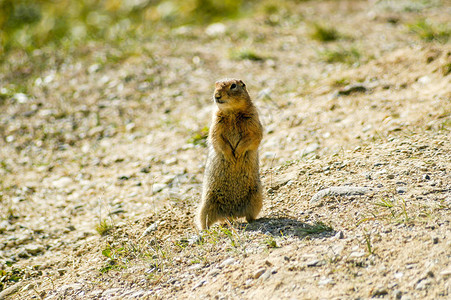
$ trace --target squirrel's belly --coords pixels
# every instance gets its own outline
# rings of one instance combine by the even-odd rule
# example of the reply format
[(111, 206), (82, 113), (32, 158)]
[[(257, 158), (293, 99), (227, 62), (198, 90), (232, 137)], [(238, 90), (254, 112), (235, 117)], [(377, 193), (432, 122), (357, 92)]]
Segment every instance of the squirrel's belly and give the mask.
[(210, 153), (206, 168), (204, 183), (207, 198), (230, 209), (235, 204), (241, 207), (244, 203), (248, 201), (252, 193), (256, 191), (260, 184), (258, 169), (258, 158), (255, 153), (251, 153), (237, 162), (232, 163), (225, 160), (222, 155), (215, 153)]

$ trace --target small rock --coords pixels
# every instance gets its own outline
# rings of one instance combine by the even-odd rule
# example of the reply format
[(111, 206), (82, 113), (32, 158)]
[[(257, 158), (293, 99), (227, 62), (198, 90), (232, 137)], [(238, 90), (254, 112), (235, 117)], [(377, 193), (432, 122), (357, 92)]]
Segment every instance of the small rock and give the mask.
[(30, 255), (36, 255), (44, 250), (44, 247), (42, 245), (32, 244), (28, 244), (30, 245), (25, 245), (24, 248)]
[(419, 290), (423, 290), (427, 289), (430, 284), (432, 283), (431, 279), (427, 278), (422, 280), (415, 286), (415, 289)]
[(199, 244), (201, 243), (203, 239), (201, 235), (195, 235), (191, 236), (188, 240), (188, 244), (190, 245)]
[(66, 292), (70, 290), (79, 290), (83, 288), (83, 285), (79, 283), (75, 283), (71, 284), (67, 284), (62, 286), (57, 289), (62, 292)]
[(440, 272), (440, 275), (444, 277), (451, 276), (451, 266), (448, 267), (448, 268)]
[(404, 272), (398, 272), (394, 274), (394, 276), (397, 280), (398, 279), (402, 278), (404, 274), (402, 273)]
[(364, 86), (360, 84), (353, 84), (355, 85), (350, 85), (346, 86), (338, 92), (338, 96), (347, 95), (349, 95), (353, 93), (363, 93), (367, 91), (367, 88)]
[(393, 291), (393, 297), (396, 299), (401, 299), (402, 295), (402, 291), (396, 289), (396, 290)]
[(432, 240), (433, 244), (438, 244), (439, 242), (439, 238), (438, 237), (434, 237)]
[(320, 261), (316, 259), (314, 259), (312, 260), (307, 262), (306, 265), (309, 267), (313, 267), (318, 265)]
[(125, 127), (125, 128), (127, 132), (131, 132), (136, 126), (135, 123), (131, 122), (132, 123), (128, 123)]
[(425, 273), (423, 277), (424, 278), (430, 277), (433, 278), (435, 276), (433, 272), (433, 271), (430, 270), (426, 272)]
[(276, 154), (277, 153), (268, 151), (263, 153), (263, 158), (268, 159), (272, 159), (276, 157)]
[(387, 289), (382, 287), (383, 288), (377, 288), (372, 294), (373, 298), (374, 297), (384, 296), (388, 294), (388, 293)]
[(230, 265), (235, 263), (235, 259), (233, 258), (229, 258), (225, 260), (219, 265), (223, 267), (226, 266)]
[(23, 249), (21, 250), (17, 253), (17, 256), (20, 258), (29, 258), (30, 256), (28, 252), (24, 249)]
[(0, 222), (0, 233), (7, 230), (7, 229), (10, 225), (10, 223), (6, 220), (4, 220)]
[(19, 235), (15, 237), (14, 236), (15, 243), (16, 245), (20, 245), (24, 244), (29, 241), (32, 240), (32, 237), (28, 235), (24, 234), (25, 235)]
[(337, 244), (339, 243), (335, 244), (332, 248), (333, 251), (336, 256), (342, 255), (341, 254), (344, 249), (344, 245), (342, 244)]
[(36, 283), (30, 283), (28, 284), (22, 288), (22, 291), (31, 290), (36, 288), (37, 287)]
[(153, 183), (152, 190), (153, 194), (155, 194), (159, 192), (160, 192), (168, 186), (165, 184), (159, 183), (155, 183), (154, 185)]
[(194, 270), (198, 270), (202, 268), (202, 264), (198, 263), (193, 265), (189, 267), (188, 268), (188, 269), (193, 271)]
[(198, 65), (201, 63), (201, 59), (200, 57), (196, 55), (196, 57), (195, 55), (192, 59), (193, 64)]
[(111, 297), (113, 296), (121, 290), (120, 288), (113, 288), (105, 290), (102, 294), (103, 297)]
[(302, 152), (302, 156), (305, 156), (316, 151), (318, 148), (319, 150), (320, 145), (316, 143), (315, 143), (308, 145)]
[(178, 181), (179, 176), (167, 175), (168, 176), (164, 176), (162, 180), (162, 183), (167, 184), (165, 185), (171, 186), (173, 181)]
[(206, 275), (209, 277), (214, 277), (220, 274), (221, 272), (219, 271), (221, 270), (216, 268), (212, 270)]
[(98, 64), (94, 64), (88, 67), (88, 71), (89, 73), (93, 73), (97, 72), (100, 68), (100, 65)]
[(18, 197), (12, 197), (12, 199), (11, 199), (13, 203), (18, 204), (16, 203), (22, 202), (26, 200), (24, 197), (20, 197), (20, 196)]
[(398, 187), (397, 186), (396, 191), (398, 194), (402, 194), (406, 193), (406, 188), (404, 187)]
[(261, 275), (260, 279), (263, 280), (264, 280), (268, 279), (271, 275), (272, 274), (276, 274), (277, 272), (278, 271), (274, 269), (272, 270), (270, 271), (272, 272), (266, 272), (262, 275)]
[(374, 127), (370, 124), (362, 128), (362, 132), (368, 132), (369, 131)]
[(192, 32), (193, 28), (192, 26), (184, 25), (186, 26), (181, 26), (176, 28), (172, 30), (174, 34), (179, 35), (183, 35), (183, 36), (187, 35), (187, 34)]
[(424, 174), (423, 176), (423, 180), (426, 180), (424, 181), (430, 180), (430, 176), (428, 174)]
[(17, 93), (15, 94), (14, 94), (13, 98), (19, 103), (24, 103), (28, 102), (29, 98), (26, 94), (22, 93)]
[(164, 164), (169, 165), (173, 165), (177, 163), (178, 161), (176, 157), (174, 157), (164, 160)]
[(100, 290), (95, 290), (90, 293), (89, 295), (91, 296), (100, 297), (102, 295), (103, 291), (104, 290), (102, 290), (98, 289)]
[(327, 196), (346, 196), (359, 195), (363, 195), (367, 193), (372, 190), (370, 188), (362, 187), (340, 186), (336, 186), (338, 187), (332, 187), (321, 190), (314, 195), (310, 200), (310, 204), (313, 204), (317, 202), (321, 199)]
[(147, 166), (142, 168), (141, 168), (140, 172), (145, 173), (149, 173), (151, 169), (151, 166)]
[(431, 78), (428, 76), (426, 75), (421, 77), (417, 80), (418, 82), (418, 83), (422, 84), (426, 84), (430, 82), (431, 82)]
[(253, 278), (255, 279), (257, 279), (261, 276), (266, 272), (266, 269), (264, 268), (262, 268), (258, 270), (253, 274)]
[(205, 33), (209, 36), (216, 36), (223, 35), (226, 31), (227, 28), (226, 27), (223, 23), (213, 23), (206, 27)]
[(362, 257), (366, 254), (364, 252), (360, 252), (354, 251), (356, 252), (352, 252), (349, 256), (350, 257), (355, 257), (357, 258)]
[(333, 279), (329, 278), (322, 278), (322, 279), (318, 281), (318, 285), (324, 285), (333, 284)]
[(278, 129), (277, 128), (276, 124), (269, 124), (265, 126), (266, 133), (270, 134), (274, 132), (274, 131)]
[(0, 299), (5, 299), (9, 296), (17, 292), (24, 284), (24, 282), (22, 281), (20, 281), (5, 289), (0, 292)]
[(193, 286), (192, 290), (194, 290), (199, 287), (203, 286), (207, 281), (206, 280), (202, 280), (200, 281), (195, 285)]
[(148, 227), (146, 229), (143, 233), (140, 238), (141, 238), (147, 235), (151, 232), (156, 231), (158, 228), (159, 222), (157, 221), (155, 222)]
[(60, 276), (61, 276), (65, 274), (67, 270), (63, 269), (58, 269), (57, 271)]
[(344, 233), (341, 231), (340, 231), (336, 233), (335, 236), (336, 239), (343, 239), (344, 237)]
[(375, 172), (374, 174), (376, 178), (382, 177), (383, 175), (387, 174), (388, 171), (386, 169), (382, 169), (382, 170)]
[(145, 291), (143, 290), (139, 290), (141, 291), (136, 291), (131, 293), (127, 295), (129, 297), (127, 298), (134, 299), (139, 299), (144, 297), (142, 297), (145, 293)]
[(72, 225), (70, 225), (66, 227), (69, 231), (74, 231), (77, 229)]
[(71, 184), (72, 183), (72, 179), (68, 177), (62, 177), (57, 180), (53, 181), (52, 184), (55, 188), (65, 188)]
[(369, 172), (365, 172), (362, 174), (366, 179), (371, 180), (372, 178), (371, 173)]

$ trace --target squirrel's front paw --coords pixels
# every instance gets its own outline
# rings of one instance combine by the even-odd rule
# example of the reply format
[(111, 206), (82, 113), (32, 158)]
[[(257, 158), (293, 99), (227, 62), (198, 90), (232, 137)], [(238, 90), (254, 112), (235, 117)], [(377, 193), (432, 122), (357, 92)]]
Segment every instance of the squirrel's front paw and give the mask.
[(232, 152), (228, 153), (224, 153), (224, 157), (227, 161), (235, 163), (233, 162), (236, 162), (236, 158), (237, 159), (234, 154), (235, 153)]

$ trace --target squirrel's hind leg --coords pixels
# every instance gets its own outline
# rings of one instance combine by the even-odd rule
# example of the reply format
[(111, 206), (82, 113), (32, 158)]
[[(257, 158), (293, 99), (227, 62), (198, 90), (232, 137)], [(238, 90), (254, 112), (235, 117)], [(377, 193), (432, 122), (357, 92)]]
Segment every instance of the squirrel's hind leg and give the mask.
[(207, 201), (205, 201), (202, 205), (198, 215), (198, 225), (199, 229), (203, 230), (207, 229), (212, 225), (219, 219), (217, 214), (211, 208)]
[(250, 196), (250, 204), (245, 215), (246, 219), (247, 222), (251, 222), (255, 220), (257, 217), (262, 208), (262, 198), (261, 187), (259, 187), (257, 191)]

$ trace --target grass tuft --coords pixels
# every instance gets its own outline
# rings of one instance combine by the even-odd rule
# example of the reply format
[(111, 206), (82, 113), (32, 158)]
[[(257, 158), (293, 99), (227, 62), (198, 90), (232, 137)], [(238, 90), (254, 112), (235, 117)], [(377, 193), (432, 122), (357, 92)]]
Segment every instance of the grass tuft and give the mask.
[(101, 236), (105, 236), (113, 227), (112, 223), (111, 225), (107, 220), (103, 220), (99, 222), (100, 223), (96, 225), (96, 230)]
[(372, 245), (371, 238), (371, 234), (369, 233), (365, 233), (364, 236), (367, 249), (369, 254), (372, 255), (374, 254), (374, 250), (375, 250)]
[(207, 145), (207, 139), (209, 131), (209, 128), (207, 127), (203, 127), (203, 128), (193, 133), (188, 142), (194, 145), (199, 145), (203, 147), (206, 147)]
[(104, 273), (106, 273), (111, 270), (116, 269), (123, 269), (126, 267), (125, 266), (120, 259), (124, 257), (126, 253), (125, 249), (122, 247), (115, 249), (110, 246), (107, 246), (106, 248), (102, 250), (102, 255), (107, 258), (104, 265), (99, 271), (99, 272)]
[(278, 248), (277, 242), (273, 236), (267, 236), (264, 241), (265, 245), (266, 243), (267, 248)]
[(447, 63), (443, 65), (441, 69), (442, 69), (442, 72), (443, 76), (446, 76), (451, 73), (451, 63)]
[(431, 42), (436, 41), (440, 43), (446, 43), (449, 39), (451, 35), (451, 28), (444, 24), (433, 24), (426, 20), (420, 20), (415, 23), (408, 25), (409, 30), (414, 33), (418, 36), (423, 40), (427, 42)]
[(337, 30), (335, 28), (315, 23), (313, 26), (312, 32), (310, 33), (310, 37), (315, 40), (317, 40), (323, 42), (328, 42), (338, 40), (341, 36)]
[(362, 55), (361, 54), (356, 48), (353, 47), (349, 49), (344, 49), (342, 48), (334, 50), (325, 50), (319, 53), (322, 60), (323, 60), (329, 63), (345, 63), (351, 65), (360, 61)]
[(333, 231), (333, 229), (332, 227), (327, 225), (320, 221), (318, 222), (316, 222), (312, 225), (306, 225), (306, 227), (298, 229), (299, 231), (305, 235), (314, 234), (320, 234), (320, 233)]
[(394, 207), (394, 203), (391, 200), (387, 198), (382, 198), (380, 202), (374, 204), (381, 207), (392, 208)]
[(261, 61), (265, 60), (264, 56), (261, 55), (257, 53), (253, 50), (248, 48), (243, 48), (236, 50), (232, 50), (229, 55), (230, 58), (234, 60), (246, 60), (257, 61)]
[(26, 270), (10, 266), (12, 265), (8, 261), (0, 270), (0, 291), (4, 290), (6, 288), (12, 283), (18, 282), (22, 280), (25, 275), (25, 271)]

